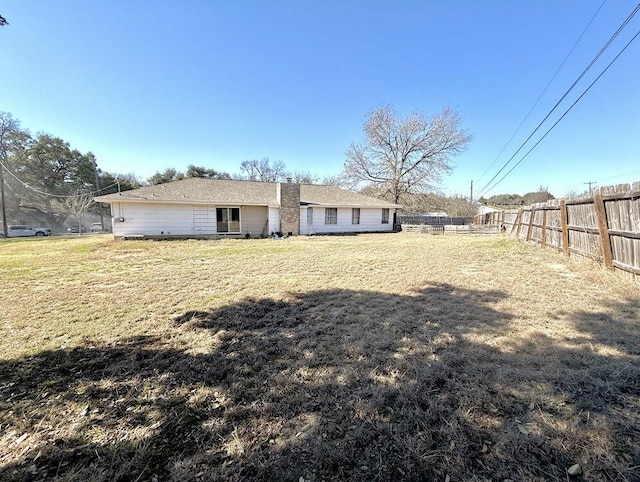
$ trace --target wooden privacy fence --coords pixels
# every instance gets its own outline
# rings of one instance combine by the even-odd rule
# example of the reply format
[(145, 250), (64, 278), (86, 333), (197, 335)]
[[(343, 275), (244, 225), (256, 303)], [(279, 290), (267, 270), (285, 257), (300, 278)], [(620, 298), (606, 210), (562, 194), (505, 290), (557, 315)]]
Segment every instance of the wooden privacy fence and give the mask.
[(497, 224), (504, 227), (506, 232), (526, 241), (533, 241), (544, 247), (552, 247), (562, 251), (567, 256), (574, 254), (591, 258), (601, 262), (608, 268), (621, 270), (640, 276), (640, 181), (635, 183), (599, 188), (592, 197), (573, 199), (552, 200), (517, 209), (500, 211), (476, 217), (476, 222), (480, 224)]
[(438, 234), (498, 234), (500, 227), (497, 225), (478, 224), (460, 225), (424, 225), (402, 224), (401, 228), (403, 232), (415, 233)]
[(409, 224), (402, 224), (401, 228), (403, 232), (421, 233), (432, 234), (444, 234), (444, 226), (442, 225), (432, 226), (434, 225)]
[(439, 216), (415, 215), (409, 215), (403, 214), (399, 216), (399, 222), (403, 225), (430, 225), (434, 226), (441, 225), (470, 225), (473, 221), (473, 217), (461, 217)]

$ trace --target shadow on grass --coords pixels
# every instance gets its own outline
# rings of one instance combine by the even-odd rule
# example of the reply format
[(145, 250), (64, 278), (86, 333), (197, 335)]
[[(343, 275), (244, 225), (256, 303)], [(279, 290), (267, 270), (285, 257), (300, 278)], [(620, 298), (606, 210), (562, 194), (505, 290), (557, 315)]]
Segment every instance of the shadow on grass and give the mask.
[(503, 292), (466, 290), (447, 285), (429, 285), (410, 296), (343, 290), (319, 291), (298, 295), (289, 300), (251, 299), (218, 310), (186, 312), (174, 321), (185, 339), (205, 340), (211, 348), (202, 354), (156, 337), (138, 337), (110, 346), (93, 346), (41, 353), (34, 357), (0, 362), (0, 421), (4, 446), (0, 450), (0, 478), (10, 480), (166, 480), (444, 480), (448, 474), (452, 480), (567, 480), (566, 468), (580, 462), (586, 480), (638, 480), (640, 461), (638, 431), (639, 369), (638, 365), (637, 304), (611, 306), (607, 313), (565, 313), (562, 321), (580, 329), (580, 339), (554, 340), (542, 332), (524, 341), (515, 334), (499, 345), (490, 341), (513, 331), (511, 316), (493, 307), (507, 296)]

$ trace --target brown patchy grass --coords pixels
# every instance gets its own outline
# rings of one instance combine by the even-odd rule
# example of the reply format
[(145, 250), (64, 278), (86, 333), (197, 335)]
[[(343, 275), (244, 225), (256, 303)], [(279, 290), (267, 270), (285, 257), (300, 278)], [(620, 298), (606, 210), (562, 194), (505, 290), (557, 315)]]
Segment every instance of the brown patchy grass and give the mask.
[[(0, 247), (0, 311), (0, 480), (293, 480), (492, 480), (640, 480), (640, 290), (637, 285), (584, 263), (502, 237), (451, 237), (401, 234), (252, 240), (156, 242), (113, 242), (107, 236), (1, 242)], [(583, 475), (569, 476), (566, 469), (579, 463)]]

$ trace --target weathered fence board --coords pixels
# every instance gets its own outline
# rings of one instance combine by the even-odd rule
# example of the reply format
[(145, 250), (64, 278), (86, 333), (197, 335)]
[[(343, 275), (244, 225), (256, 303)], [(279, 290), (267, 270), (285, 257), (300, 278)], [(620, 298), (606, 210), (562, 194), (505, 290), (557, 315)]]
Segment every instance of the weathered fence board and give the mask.
[(604, 187), (597, 190), (594, 196), (577, 199), (555, 200), (511, 210), (491, 213), (474, 218), (474, 223), (482, 225), (499, 225), (502, 231), (523, 240), (536, 242), (542, 246), (562, 250), (566, 256), (573, 254), (588, 257), (603, 263), (607, 268), (622, 270), (640, 276), (640, 181), (635, 183)]

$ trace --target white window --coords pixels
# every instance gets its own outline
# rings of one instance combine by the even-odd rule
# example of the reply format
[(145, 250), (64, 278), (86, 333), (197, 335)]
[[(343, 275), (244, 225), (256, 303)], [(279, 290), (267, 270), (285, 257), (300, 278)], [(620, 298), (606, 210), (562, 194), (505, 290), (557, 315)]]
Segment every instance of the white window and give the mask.
[(325, 208), (325, 223), (326, 225), (333, 224), (337, 224), (337, 208)]
[(382, 208), (382, 224), (389, 224), (389, 210), (388, 208), (384, 208), (383, 210)]
[(218, 233), (240, 233), (240, 208), (216, 208), (217, 230)]
[(307, 225), (309, 226), (313, 226), (313, 209), (312, 207), (308, 207), (307, 210)]
[(352, 211), (352, 224), (360, 224), (360, 208), (353, 208)]

